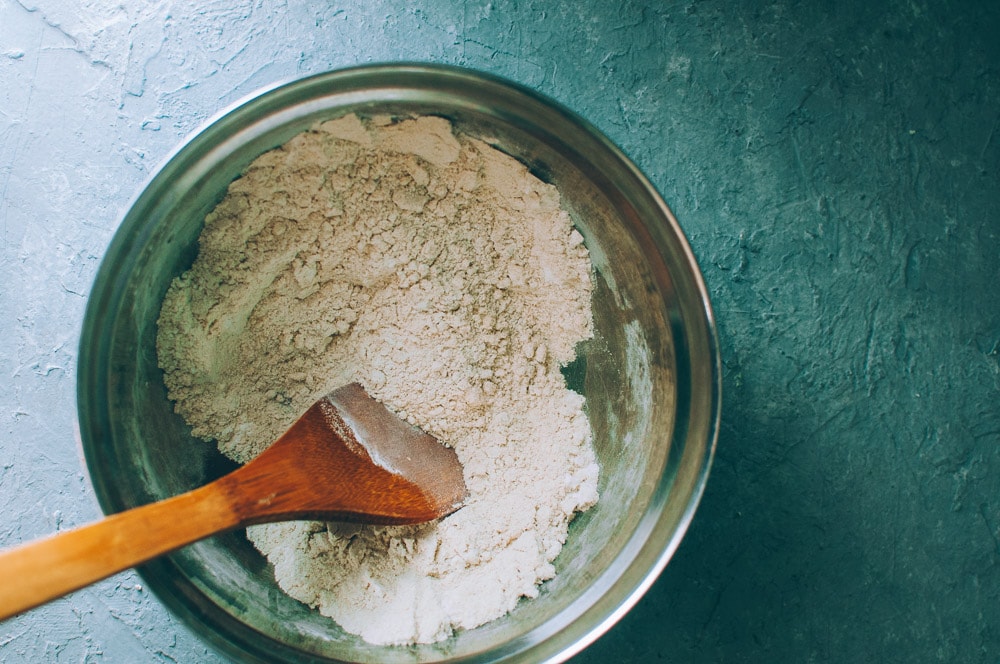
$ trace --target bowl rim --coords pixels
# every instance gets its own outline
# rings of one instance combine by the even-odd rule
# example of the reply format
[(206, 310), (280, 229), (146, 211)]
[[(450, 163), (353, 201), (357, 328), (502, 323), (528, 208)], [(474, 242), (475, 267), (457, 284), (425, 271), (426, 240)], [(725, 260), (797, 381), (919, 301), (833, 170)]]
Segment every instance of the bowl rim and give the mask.
[[(684, 329), (693, 326), (696, 333), (687, 339), (704, 345), (706, 361), (690, 384), (701, 392), (691, 395), (686, 414), (681, 412), (684, 403), (677, 401), (685, 437), (684, 449), (695, 449), (690, 438), (703, 450), (696, 460), (698, 471), (687, 488), (686, 505), (665, 541), (653, 542), (658, 553), (631, 587), (622, 589), (611, 601), (593, 602), (564, 628), (511, 654), (513, 659), (564, 661), (588, 647), (622, 618), (652, 586), (674, 554), (689, 527), (704, 492), (717, 445), (722, 405), (721, 357), (715, 320), (704, 279), (681, 226), (654, 186), (625, 153), (591, 123), (558, 102), (537, 91), (494, 74), (467, 67), (421, 62), (385, 62), (348, 67), (279, 81), (252, 92), (212, 115), (168, 152), (129, 201), (95, 274), (85, 310), (79, 346), (77, 388), (77, 423), (87, 474), (102, 510), (107, 514), (121, 510), (107, 479), (95, 465), (93, 449), (103, 434), (93, 400), (106, 382), (99, 369), (106, 366), (110, 343), (100, 335), (100, 324), (106, 313), (115, 308), (123, 293), (115, 274), (134, 265), (135, 247), (141, 246), (149, 231), (142, 226), (141, 214), (186, 159), (192, 159), (207, 141), (209, 147), (227, 121), (295, 88), (306, 86), (330, 86), (358, 76), (391, 76), (406, 74), (407, 80), (443, 78), (502, 87), (515, 95), (546, 107), (590, 138), (622, 168), (654, 206), (665, 225), (652, 239), (663, 256), (663, 243), (669, 243), (673, 254), (681, 258), (682, 265), (670, 265), (685, 275), (697, 305), (691, 308)], [(260, 661), (252, 647), (201, 622), (204, 617), (193, 613), (187, 599), (163, 588), (147, 564), (137, 571), (156, 596), (185, 627), (227, 655)], [(648, 536), (638, 545), (649, 545)]]

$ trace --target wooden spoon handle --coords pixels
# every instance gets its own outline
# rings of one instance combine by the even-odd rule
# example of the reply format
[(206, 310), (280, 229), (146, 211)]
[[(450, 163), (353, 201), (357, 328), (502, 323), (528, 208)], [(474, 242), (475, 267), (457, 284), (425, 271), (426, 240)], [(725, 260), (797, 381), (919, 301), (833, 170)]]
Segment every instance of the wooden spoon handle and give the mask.
[(200, 539), (239, 525), (224, 491), (212, 484), (184, 494), (113, 515), (94, 523), (23, 545), (0, 554), (0, 569), (4, 578), (0, 584), (0, 621), (104, 578)]

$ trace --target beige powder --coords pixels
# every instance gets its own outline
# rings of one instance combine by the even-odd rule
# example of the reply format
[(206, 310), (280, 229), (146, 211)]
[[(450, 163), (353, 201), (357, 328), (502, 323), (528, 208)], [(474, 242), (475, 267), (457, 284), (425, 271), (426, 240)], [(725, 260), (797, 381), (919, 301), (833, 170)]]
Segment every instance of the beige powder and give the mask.
[(591, 335), (591, 264), (582, 238), (560, 206), (558, 191), (529, 174), (523, 165), (480, 141), (454, 134), (448, 121), (434, 117), (362, 120), (352, 115), (319, 125), (255, 160), (206, 220), (197, 261), (169, 290), (159, 320), (158, 351), (171, 399), (199, 437), (216, 440), (222, 452), (242, 463), (254, 457), (325, 392), (355, 379), (391, 409), (457, 450), (471, 495), (466, 507), (440, 522), (416, 527), (363, 527), (332, 523), (294, 522), (250, 527), (248, 536), (273, 564), (276, 580), (285, 591), (375, 644), (429, 643), (502, 616), (554, 574), (552, 562), (564, 543), (570, 519), (597, 500), (597, 469), (582, 397), (567, 389), (559, 369), (574, 358), (574, 345)]

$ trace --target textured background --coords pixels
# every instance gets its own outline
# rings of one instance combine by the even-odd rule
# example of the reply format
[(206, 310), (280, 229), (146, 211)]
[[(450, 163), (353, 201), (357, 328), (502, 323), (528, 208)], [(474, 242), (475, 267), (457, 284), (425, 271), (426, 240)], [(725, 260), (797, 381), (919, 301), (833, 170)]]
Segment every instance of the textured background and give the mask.
[[(587, 117), (624, 149), (658, 186), (688, 234), (713, 296), (723, 350), (725, 402), (717, 459), (701, 509), (677, 556), (638, 607), (577, 660), (703, 662), (997, 662), (1000, 658), (1000, 329), (1000, 4), (927, 0), (775, 2), (500, 2), (154, 2), (128, 9), (116, 0), (0, 0), (0, 547), (98, 517), (75, 442), (75, 366), (82, 311), (96, 267), (129, 200), (174, 146), (219, 109), (271, 82), (362, 62), (407, 59), (462, 64), (505, 76), (550, 95)], [(126, 573), (0, 626), (0, 659), (6, 662), (222, 662), (172, 619), (132, 573)]]

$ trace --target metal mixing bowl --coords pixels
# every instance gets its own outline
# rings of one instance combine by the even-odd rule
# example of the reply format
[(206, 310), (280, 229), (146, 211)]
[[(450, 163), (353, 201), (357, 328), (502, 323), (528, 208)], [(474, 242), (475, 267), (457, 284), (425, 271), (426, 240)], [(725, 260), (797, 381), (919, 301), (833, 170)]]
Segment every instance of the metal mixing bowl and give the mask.
[(585, 395), (601, 469), (599, 503), (572, 523), (568, 542), (556, 562), (557, 577), (544, 584), (539, 598), (521, 602), (510, 615), (437, 644), (397, 649), (369, 645), (280, 591), (267, 564), (239, 531), (210, 539), (148, 564), (140, 570), (147, 585), (186, 625), (229, 655), (245, 661), (473, 661), (566, 659), (614, 625), (652, 583), (676, 549), (692, 517), (706, 481), (717, 434), (720, 405), (720, 365), (713, 319), (705, 286), (678, 223), (651, 185), (617, 148), (581, 118), (530, 91), (493, 77), (456, 68), (422, 65), (386, 65), (343, 70), (302, 79), (261, 93), (214, 120), (173, 154), (136, 199), (116, 233), (97, 274), (85, 316), (79, 364), (79, 423), (89, 474), (104, 511), (111, 513), (187, 491), (232, 468), (211, 444), (196, 440), (168, 401), (155, 350), (156, 321), (168, 283), (193, 263), (203, 219), (252, 160), (317, 122), (346, 114), (439, 115), (450, 119), (458, 131), (483, 139), (523, 162), (540, 178), (555, 185), (589, 248), (596, 272), (594, 307), (596, 338), (581, 345), (580, 358), (565, 370), (568, 384)]

